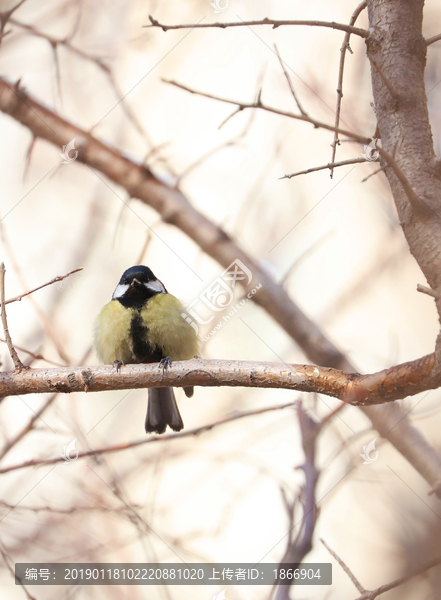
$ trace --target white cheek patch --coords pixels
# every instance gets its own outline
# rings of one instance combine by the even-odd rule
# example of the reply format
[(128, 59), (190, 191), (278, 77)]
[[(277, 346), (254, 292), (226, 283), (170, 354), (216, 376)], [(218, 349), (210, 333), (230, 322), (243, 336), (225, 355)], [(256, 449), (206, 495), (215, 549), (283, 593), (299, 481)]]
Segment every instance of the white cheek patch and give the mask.
[(112, 299), (117, 299), (123, 297), (129, 288), (130, 286), (127, 284), (118, 284), (113, 294)]
[(147, 288), (155, 292), (163, 293), (167, 293), (163, 285), (159, 280), (155, 280), (144, 284)]

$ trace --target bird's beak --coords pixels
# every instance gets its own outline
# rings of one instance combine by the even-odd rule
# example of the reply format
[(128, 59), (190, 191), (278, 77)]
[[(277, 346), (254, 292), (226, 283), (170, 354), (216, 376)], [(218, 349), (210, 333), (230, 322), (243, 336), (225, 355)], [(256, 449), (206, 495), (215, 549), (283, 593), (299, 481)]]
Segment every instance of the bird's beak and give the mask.
[(138, 280), (139, 279), (133, 278), (131, 284), (132, 287), (137, 286), (138, 286), (142, 285), (140, 281)]

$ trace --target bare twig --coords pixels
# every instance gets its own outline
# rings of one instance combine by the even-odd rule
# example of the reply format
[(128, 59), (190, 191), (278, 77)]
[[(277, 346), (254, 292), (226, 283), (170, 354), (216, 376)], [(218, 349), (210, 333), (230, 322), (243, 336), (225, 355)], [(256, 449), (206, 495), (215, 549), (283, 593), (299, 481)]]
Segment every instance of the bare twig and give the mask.
[(53, 284), (63, 280), (73, 274), (83, 270), (83, 268), (78, 268), (62, 276), (57, 276), (48, 282), (37, 287), (29, 291), (9, 299), (4, 302), (7, 304), (18, 301), (21, 301), (22, 298), (27, 296), (45, 287)]
[(408, 581), (412, 578), (420, 575), (440, 564), (441, 564), (441, 558), (436, 558), (412, 574), (398, 579), (391, 582), (383, 585), (376, 589), (371, 591), (366, 591), (360, 596), (355, 600), (374, 600), (381, 595), (387, 592), (400, 586)]
[(366, 38), (368, 34), (367, 30), (343, 24), (332, 22), (309, 20), (275, 20), (266, 18), (261, 20), (253, 21), (244, 21), (225, 23), (208, 23), (188, 24), (166, 25), (160, 23), (149, 14), (151, 24), (142, 26), (146, 28), (158, 27), (165, 31), (176, 29), (214, 28), (219, 28), (223, 29), (231, 27), (266, 25), (271, 25), (274, 29), (283, 26), (293, 26), (297, 25), (302, 26), (324, 27), (347, 32)]
[[(349, 42), (350, 40), (350, 32), (346, 32), (340, 52), (340, 58), (338, 78), (337, 89), (337, 99), (335, 115), (335, 128), (338, 129), (340, 124), (341, 105), (343, 96), (343, 80), (345, 59), (347, 50), (350, 50)], [(349, 24), (353, 27), (359, 15), (366, 7), (366, 0), (363, 0), (357, 7), (351, 17)], [(332, 144), (332, 149), (331, 164), (335, 163), (336, 151), (339, 141), (338, 132), (334, 131), (334, 140)], [(333, 168), (331, 168), (330, 177), (333, 178)]]
[(338, 563), (351, 580), (354, 585), (361, 594), (365, 593), (366, 591), (365, 589), (358, 580), (346, 564), (329, 546), (323, 539), (319, 539), (328, 551)]
[(15, 370), (20, 372), (24, 370), (25, 368), (16, 351), (13, 345), (11, 337), (8, 328), (6, 312), (5, 305), (5, 268), (4, 263), (0, 263), (0, 283), (1, 305), (1, 312), (2, 324), (6, 341), (9, 351), (11, 357), (15, 366)]
[(332, 174), (333, 169), (337, 167), (349, 165), (354, 164), (370, 162), (365, 159), (361, 157), (358, 158), (350, 159), (338, 162), (330, 163), (329, 164), (316, 167), (314, 167), (298, 172), (284, 175), (278, 179), (290, 179), (297, 176), (314, 172), (326, 169), (330, 169)]
[[(122, 451), (139, 446), (151, 443), (160, 443), (195, 436), (219, 426), (244, 418), (295, 406), (297, 401), (286, 403), (244, 412), (237, 411), (217, 421), (201, 427), (186, 430), (182, 432), (157, 436), (145, 437), (139, 440), (114, 445), (78, 453), (78, 459), (104, 454)], [(54, 458), (38, 460), (38, 459), (5, 467), (0, 470), (0, 474), (29, 467), (52, 464), (64, 461), (64, 458), (59, 456)]]
[(4, 29), (6, 25), (11, 18), (12, 14), (27, 0), (20, 0), (14, 7), (9, 10), (1, 12), (0, 13), (0, 42), (2, 37), (5, 37), (9, 32), (4, 33)]
[(372, 177), (377, 174), (381, 172), (384, 172), (384, 167), (381, 167), (368, 175), (361, 180), (361, 183), (363, 183), (365, 182)]
[(285, 63), (282, 59), (276, 45), (274, 45), (275, 50), (284, 74), (289, 86), (291, 92), (298, 108), (301, 114), (305, 116), (308, 116), (306, 112), (303, 108), (298, 97), (291, 79), (285, 67)]
[(441, 558), (437, 558), (431, 561), (413, 573), (404, 577), (395, 580), (387, 584), (385, 584), (373, 590), (366, 590), (358, 580), (346, 564), (328, 545), (322, 538), (321, 541), (322, 543), (338, 563), (351, 580), (354, 585), (361, 594), (356, 600), (374, 600), (379, 596), (387, 592), (400, 586), (408, 581), (412, 578), (422, 574), (441, 563)]
[(428, 295), (436, 299), (440, 298), (439, 297), (439, 294), (434, 290), (433, 289), (423, 285), (419, 284), (417, 284), (417, 291), (424, 294)]
[(164, 82), (179, 88), (183, 90), (200, 96), (238, 106), (238, 110), (235, 112), (240, 112), (246, 109), (259, 109), (267, 111), (271, 113), (306, 122), (312, 124), (316, 128), (323, 128), (330, 131), (337, 131), (341, 134), (346, 136), (363, 144), (368, 144), (371, 140), (371, 138), (366, 137), (355, 132), (335, 127), (329, 124), (317, 120), (305, 114), (297, 114), (272, 107), (263, 103), (260, 97), (254, 102), (250, 103), (241, 101), (237, 101), (225, 98), (212, 94), (196, 90), (176, 81), (163, 78)]
[(71, 44), (70, 40), (73, 36), (74, 31), (64, 39), (59, 39), (52, 36), (37, 29), (31, 25), (23, 23), (13, 18), (9, 22), (32, 35), (46, 40), (53, 50), (57, 74), (58, 87), (60, 87), (60, 79), (58, 71), (58, 61), (57, 50), (58, 46), (63, 46), (73, 54), (86, 61), (94, 63), (104, 74), (107, 78), (123, 110), (128, 118), (150, 146), (154, 149), (152, 140), (139, 119), (126, 100), (117, 83), (112, 71), (102, 58), (87, 53), (83, 50)]
[[(238, 106), (238, 112), (247, 109), (259, 109), (267, 111), (271, 113), (307, 122), (313, 125), (317, 128), (321, 128), (339, 133), (353, 139), (357, 142), (364, 144), (369, 144), (371, 139), (354, 132), (335, 127), (312, 118), (306, 115), (298, 115), (263, 104), (260, 97), (253, 103), (246, 103), (223, 98), (212, 94), (198, 91), (180, 83), (171, 80), (163, 79), (163, 81), (186, 91), (205, 97), (223, 102), (229, 104), (233, 104)], [(430, 211), (435, 216), (440, 217), (427, 203), (418, 196), (410, 184), (403, 171), (396, 162), (395, 158), (382, 148), (378, 146), (377, 151), (387, 163), (391, 167), (401, 183), (405, 192), (413, 206), (418, 210)]]

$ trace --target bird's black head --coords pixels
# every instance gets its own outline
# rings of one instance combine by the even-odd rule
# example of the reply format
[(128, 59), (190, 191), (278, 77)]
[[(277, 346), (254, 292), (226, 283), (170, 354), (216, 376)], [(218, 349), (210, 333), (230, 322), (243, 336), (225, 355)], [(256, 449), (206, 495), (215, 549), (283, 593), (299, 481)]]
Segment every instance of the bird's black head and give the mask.
[(155, 276), (151, 270), (145, 266), (139, 265), (127, 269), (123, 274), (112, 296), (112, 300), (118, 300), (124, 306), (128, 308), (141, 308), (146, 303), (148, 299), (159, 293), (167, 293), (167, 291), (161, 282)]

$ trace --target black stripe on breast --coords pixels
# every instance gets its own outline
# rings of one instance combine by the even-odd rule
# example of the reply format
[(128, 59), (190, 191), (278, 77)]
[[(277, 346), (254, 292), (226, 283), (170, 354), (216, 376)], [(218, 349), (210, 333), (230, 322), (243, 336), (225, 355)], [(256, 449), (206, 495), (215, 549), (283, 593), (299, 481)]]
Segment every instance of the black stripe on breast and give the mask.
[(131, 320), (130, 333), (133, 345), (133, 351), (137, 362), (143, 363), (158, 362), (163, 358), (162, 349), (156, 345), (152, 346), (148, 341), (148, 329), (144, 324), (139, 312), (135, 311)]

